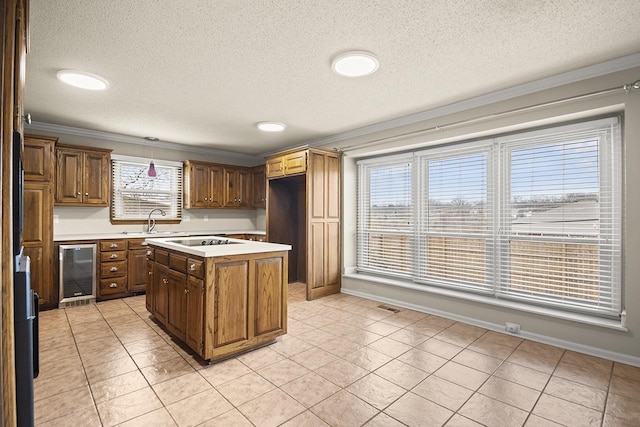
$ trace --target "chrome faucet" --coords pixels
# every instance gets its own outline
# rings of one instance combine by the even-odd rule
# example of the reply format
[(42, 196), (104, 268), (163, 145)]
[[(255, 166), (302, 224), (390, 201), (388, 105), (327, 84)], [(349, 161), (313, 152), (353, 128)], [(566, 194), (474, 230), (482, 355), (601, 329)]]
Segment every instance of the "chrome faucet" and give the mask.
[(154, 208), (149, 212), (148, 217), (148, 228), (147, 232), (150, 233), (155, 229), (156, 224), (155, 220), (151, 218), (151, 216), (154, 212), (159, 211), (162, 216), (166, 216), (166, 212), (163, 210), (159, 208)]

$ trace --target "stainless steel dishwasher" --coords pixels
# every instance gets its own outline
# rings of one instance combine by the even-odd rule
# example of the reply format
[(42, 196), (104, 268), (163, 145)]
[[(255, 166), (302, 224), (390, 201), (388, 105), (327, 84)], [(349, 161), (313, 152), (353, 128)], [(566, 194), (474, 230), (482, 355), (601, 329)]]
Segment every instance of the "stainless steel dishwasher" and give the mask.
[(93, 243), (89, 244), (59, 245), (59, 273), (60, 295), (59, 307), (64, 307), (88, 304), (95, 302), (96, 296), (96, 275), (97, 269), (96, 260), (97, 244)]

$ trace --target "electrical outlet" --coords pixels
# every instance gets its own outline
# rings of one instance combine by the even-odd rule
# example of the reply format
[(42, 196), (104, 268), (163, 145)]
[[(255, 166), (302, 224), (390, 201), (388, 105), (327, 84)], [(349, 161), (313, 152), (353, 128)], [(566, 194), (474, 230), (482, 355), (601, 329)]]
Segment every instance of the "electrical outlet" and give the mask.
[(204, 215), (204, 222), (208, 222), (208, 215)]
[(505, 326), (505, 330), (508, 332), (515, 334), (519, 334), (520, 332), (520, 325), (518, 324), (506, 322)]

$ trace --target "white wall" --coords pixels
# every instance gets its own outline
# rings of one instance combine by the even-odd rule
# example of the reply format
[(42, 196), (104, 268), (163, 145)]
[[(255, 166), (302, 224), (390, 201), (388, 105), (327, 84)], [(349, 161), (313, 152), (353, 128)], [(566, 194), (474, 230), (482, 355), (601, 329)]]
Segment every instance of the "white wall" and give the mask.
[[(520, 324), (524, 335), (555, 344), (567, 345), (582, 351), (640, 365), (640, 243), (640, 192), (637, 188), (640, 178), (640, 90), (626, 95), (621, 91), (615, 94), (600, 96), (459, 127), (443, 131), (393, 138), (387, 142), (345, 150), (344, 162), (344, 220), (343, 265), (347, 270), (356, 266), (355, 232), (356, 228), (356, 171), (355, 162), (359, 158), (383, 152), (403, 151), (456, 140), (462, 140), (519, 128), (550, 123), (559, 117), (565, 120), (610, 111), (623, 111), (625, 116), (624, 128), (623, 205), (623, 302), (627, 312), (627, 332), (475, 302), (462, 300), (425, 291), (401, 288), (387, 284), (347, 277), (343, 278), (343, 291), (368, 295), (380, 299), (393, 300), (408, 306), (413, 305), (426, 311), (440, 311), (459, 318), (464, 317), (471, 321), (490, 327), (499, 327), (508, 321)], [(521, 107), (610, 88), (633, 82), (640, 78), (640, 68), (636, 68), (548, 90), (456, 114), (340, 142), (332, 145), (346, 147), (409, 133), (417, 130)]]
[[(60, 144), (65, 144), (113, 149), (113, 154), (177, 161), (183, 161), (187, 159), (245, 166), (255, 166), (260, 159), (232, 157), (226, 157), (179, 149), (158, 148), (103, 139), (34, 130), (30, 130), (27, 125), (25, 134), (41, 135), (57, 137)], [(265, 230), (265, 209), (250, 210), (228, 209), (184, 209), (184, 220), (179, 224), (158, 224), (157, 230), (193, 231), (242, 231)], [(54, 206), (54, 235), (96, 233), (141, 232), (146, 225), (141, 224), (129, 225), (111, 224), (108, 207), (84, 207)]]

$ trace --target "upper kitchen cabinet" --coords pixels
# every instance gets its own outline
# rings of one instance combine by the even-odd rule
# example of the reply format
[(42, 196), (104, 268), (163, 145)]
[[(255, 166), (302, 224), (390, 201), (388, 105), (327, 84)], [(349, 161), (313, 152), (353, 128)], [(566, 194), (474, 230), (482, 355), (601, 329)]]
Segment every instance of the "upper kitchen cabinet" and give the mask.
[(305, 173), (307, 169), (307, 157), (308, 153), (307, 150), (303, 150), (277, 155), (267, 159), (266, 168), (266, 178), (274, 178)]
[(52, 182), (54, 171), (54, 148), (57, 138), (37, 136), (25, 136), (24, 145), (23, 157), (24, 177), (25, 181), (36, 182)]
[(184, 207), (188, 209), (199, 208), (211, 209), (216, 208), (249, 209), (253, 208), (252, 179), (251, 168), (186, 160), (184, 169), (185, 185), (184, 192), (185, 196)]
[(55, 205), (86, 206), (108, 206), (109, 202), (110, 156), (111, 150), (75, 146), (57, 145), (56, 150), (56, 174), (57, 180), (55, 198)]
[(224, 207), (229, 208), (252, 208), (251, 197), (251, 182), (248, 169), (241, 167), (234, 167), (228, 166), (223, 168), (223, 183)]
[(252, 185), (252, 200), (251, 200), (253, 208), (260, 208), (264, 209), (266, 206), (266, 184), (265, 165), (261, 165), (255, 167), (251, 169)]
[[(340, 292), (341, 284), (341, 268), (340, 264), (341, 244), (341, 153), (310, 148), (305, 150), (284, 153), (267, 160), (267, 236), (269, 242), (288, 244), (292, 246), (288, 262), (288, 276), (291, 282), (297, 281), (307, 283), (307, 300), (309, 300)], [(278, 163), (282, 165), (281, 171), (274, 175), (274, 169), (269, 167)], [(296, 159), (295, 168), (286, 167), (287, 159)], [(289, 174), (293, 170), (304, 172)]]
[(185, 163), (185, 189), (184, 193), (185, 197), (184, 208), (219, 208), (223, 207), (222, 185), (223, 169), (221, 165), (191, 161), (187, 160)]

